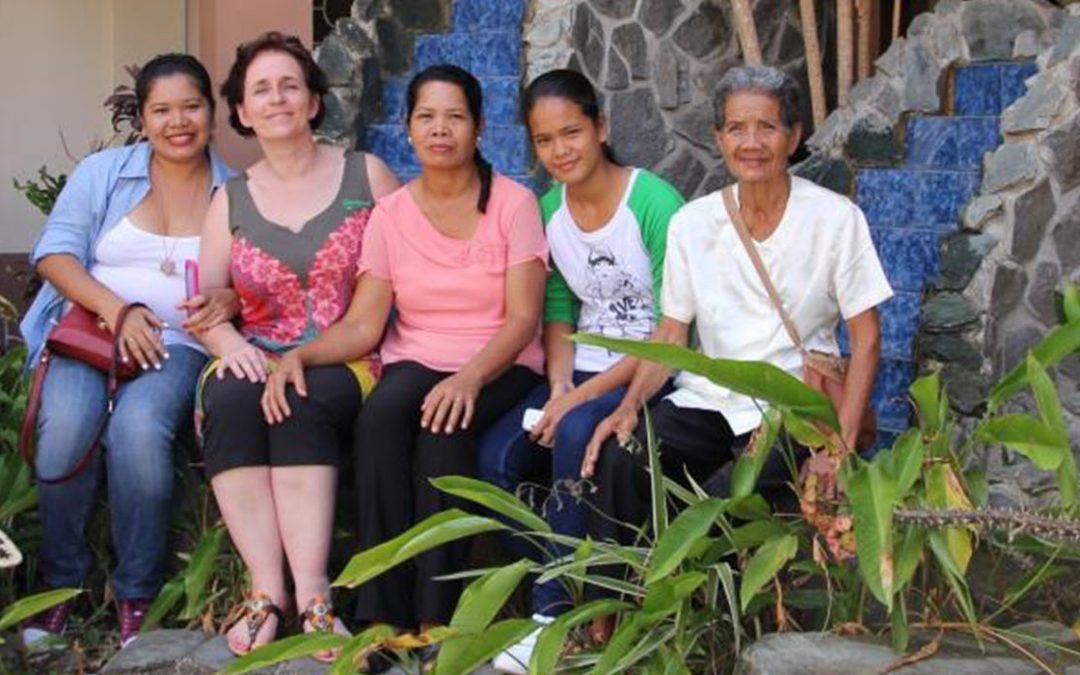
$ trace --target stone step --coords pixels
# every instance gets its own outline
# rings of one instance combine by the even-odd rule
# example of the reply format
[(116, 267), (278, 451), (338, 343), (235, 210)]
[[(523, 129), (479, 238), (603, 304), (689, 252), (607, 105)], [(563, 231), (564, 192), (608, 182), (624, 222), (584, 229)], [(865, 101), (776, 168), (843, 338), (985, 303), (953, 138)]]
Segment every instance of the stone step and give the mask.
[[(480, 77), (483, 93), (483, 112), (487, 124), (514, 124), (519, 122), (519, 108), (520, 80), (517, 76), (511, 77), (501, 76)], [(383, 84), (383, 108), (385, 121), (395, 123), (404, 120), (406, 94), (409, 78), (405, 77), (390, 77)]]
[(979, 171), (936, 170), (904, 168), (891, 168), (877, 169), (865, 168), (858, 171), (856, 177), (856, 201), (864, 212), (872, 228), (905, 226), (946, 231), (955, 229), (961, 209), (971, 200), (980, 182)]
[(913, 117), (908, 120), (906, 130), (906, 167), (917, 168), (981, 170), (984, 154), (993, 150), (1001, 143), (999, 118), (991, 116), (964, 116), (960, 117)]
[(450, 63), (466, 69), (477, 77), (494, 76), (519, 77), (521, 70), (521, 39), (519, 31), (490, 31), (481, 33), (471, 33), (431, 34), (418, 36), (415, 43), (414, 66), (417, 71), (438, 63)]
[(1025, 80), (1037, 72), (1037, 65), (1032, 61), (978, 63), (957, 69), (955, 73), (954, 86), (954, 110), (956, 115), (1000, 115), (1002, 111), (1023, 95), (1027, 89)]
[(454, 33), (472, 33), (495, 30), (500, 31), (520, 30), (526, 7), (526, 0), (454, 0), (452, 25)]
[[(508, 175), (524, 175), (530, 171), (532, 163), (526, 131), (522, 125), (492, 124), (486, 127), (480, 147), (483, 154), (499, 172)], [(363, 147), (379, 156), (399, 173), (415, 173), (420, 170), (412, 149), (408, 142), (405, 127), (401, 124), (377, 124), (368, 127)]]

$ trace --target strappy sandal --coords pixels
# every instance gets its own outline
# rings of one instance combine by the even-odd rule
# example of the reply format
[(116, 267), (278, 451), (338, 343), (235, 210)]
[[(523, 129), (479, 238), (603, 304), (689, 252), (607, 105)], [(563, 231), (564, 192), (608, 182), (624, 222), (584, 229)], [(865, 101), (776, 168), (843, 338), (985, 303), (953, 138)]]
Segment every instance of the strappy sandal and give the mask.
[(236, 619), (226, 622), (226, 633), (242, 621), (248, 634), (248, 640), (246, 649), (242, 650), (235, 649), (230, 641), (226, 640), (230, 652), (237, 656), (243, 656), (255, 649), (264, 645), (255, 645), (256, 637), (267, 620), (272, 616), (277, 617), (278, 625), (274, 635), (270, 640), (276, 639), (277, 635), (284, 623), (284, 612), (264, 593), (256, 593), (235, 607), (230, 616), (238, 615)]
[[(302, 628), (305, 632), (316, 632), (320, 633), (348, 635), (348, 631), (341, 633), (335, 629), (339, 622), (335, 614), (332, 602), (324, 598), (321, 594), (316, 594), (301, 614)], [(327, 652), (318, 653), (311, 655), (314, 659), (323, 663), (333, 663), (340, 653), (340, 649)]]

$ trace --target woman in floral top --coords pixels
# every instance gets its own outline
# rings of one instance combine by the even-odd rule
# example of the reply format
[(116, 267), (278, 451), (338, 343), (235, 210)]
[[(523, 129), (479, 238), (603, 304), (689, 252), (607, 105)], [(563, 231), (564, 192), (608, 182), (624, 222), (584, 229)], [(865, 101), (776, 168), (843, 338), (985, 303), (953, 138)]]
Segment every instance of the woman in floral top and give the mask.
[(203, 433), (207, 472), (231, 536), (251, 574), (252, 593), (227, 637), (230, 649), (239, 655), (272, 640), (281, 624), (281, 608), (288, 605), (283, 569), (287, 559), (305, 630), (346, 632), (329, 607), (326, 563), (330, 544), (340, 436), (348, 437), (362, 397), (374, 384), (378, 368), (373, 360), (308, 369), (306, 388), (290, 392), (286, 414), (270, 415), (263, 404), (265, 384), (278, 356), (314, 338), (343, 315), (352, 296), (363, 235), (374, 199), (398, 187), (394, 175), (375, 157), (316, 145), (312, 130), (322, 119), (326, 79), (298, 39), (271, 32), (241, 46), (222, 91), (230, 106), (230, 123), (240, 134), (257, 137), (265, 157), (214, 197), (207, 218), (199, 256), (204, 283), (210, 287), (233, 286), (242, 300), (240, 328), (225, 324), (203, 334), (204, 343), (218, 360), (205, 379)]

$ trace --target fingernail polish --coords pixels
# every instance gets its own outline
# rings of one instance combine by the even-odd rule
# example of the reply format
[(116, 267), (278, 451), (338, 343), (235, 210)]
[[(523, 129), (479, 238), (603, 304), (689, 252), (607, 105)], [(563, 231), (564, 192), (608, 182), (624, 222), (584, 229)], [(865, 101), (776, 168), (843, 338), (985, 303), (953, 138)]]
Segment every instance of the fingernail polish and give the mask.
[(143, 371), (146, 371), (148, 369), (148, 365), (146, 364), (141, 364), (141, 367)]
[(159, 371), (160, 371), (162, 367), (160, 363), (155, 363), (154, 366), (155, 369)]
[(169, 352), (166, 352), (164, 355), (164, 359), (168, 360), (171, 356)]

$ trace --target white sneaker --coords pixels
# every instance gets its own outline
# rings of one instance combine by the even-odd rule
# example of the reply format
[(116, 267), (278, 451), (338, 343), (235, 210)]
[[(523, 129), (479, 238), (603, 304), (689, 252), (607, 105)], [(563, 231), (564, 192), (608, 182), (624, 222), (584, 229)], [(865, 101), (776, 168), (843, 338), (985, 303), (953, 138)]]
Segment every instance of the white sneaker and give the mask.
[[(492, 665), (497, 672), (515, 675), (527, 675), (530, 662), (542, 628), (537, 628), (520, 641), (502, 652), (493, 660)], [(556, 618), (539, 614), (535, 614), (531, 617), (534, 622), (545, 626), (551, 624)]]

